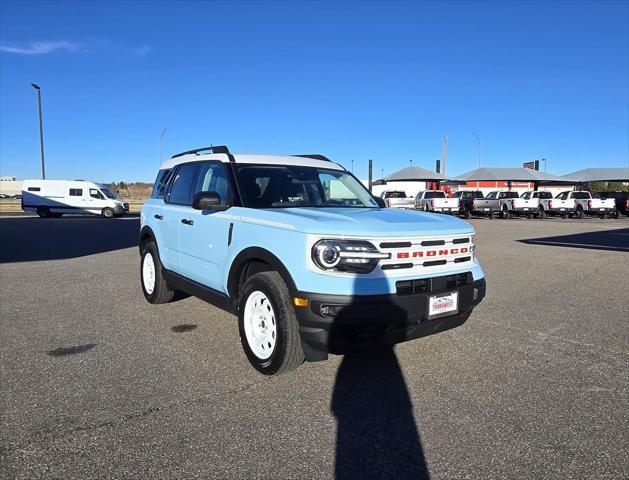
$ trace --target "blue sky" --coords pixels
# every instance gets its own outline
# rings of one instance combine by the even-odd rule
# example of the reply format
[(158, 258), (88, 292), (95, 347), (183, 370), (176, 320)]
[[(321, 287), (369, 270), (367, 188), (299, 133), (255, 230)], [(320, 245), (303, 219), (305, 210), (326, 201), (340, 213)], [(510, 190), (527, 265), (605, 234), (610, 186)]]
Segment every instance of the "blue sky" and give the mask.
[(441, 155), (443, 134), (449, 137), (447, 174), (455, 175), (476, 167), (477, 149), (472, 130), (481, 137), (483, 166), (520, 166), (523, 161), (547, 157), (549, 172), (561, 174), (591, 166), (627, 166), (629, 157), (629, 2), (385, 2), (277, 2), (10, 2), (0, 2), (0, 174), (26, 178), (40, 175), (36, 96), (30, 82), (42, 85), (47, 178), (85, 178), (99, 181), (124, 180), (152, 181), (159, 165), (159, 134), (166, 127), (165, 155), (209, 144), (227, 144), (235, 152), (278, 153), (320, 152), (350, 167), (353, 158), (356, 174), (365, 178), (368, 158), (374, 158), (376, 176), (413, 164), (431, 168)]

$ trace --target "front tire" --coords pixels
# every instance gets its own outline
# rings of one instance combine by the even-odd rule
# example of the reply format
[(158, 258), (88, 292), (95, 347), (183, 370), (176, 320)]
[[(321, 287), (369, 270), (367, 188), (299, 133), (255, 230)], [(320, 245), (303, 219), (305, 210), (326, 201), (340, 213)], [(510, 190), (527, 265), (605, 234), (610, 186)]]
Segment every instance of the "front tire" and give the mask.
[(113, 209), (108, 207), (107, 207), (103, 209), (101, 213), (103, 217), (110, 219), (115, 217), (115, 213)]
[(298, 328), (298, 324), (288, 289), (278, 272), (271, 271), (255, 274), (247, 279), (242, 289), (239, 302), (238, 314), (239, 330), (242, 346), (249, 361), (253, 367), (261, 373), (267, 375), (275, 375), (290, 371), (298, 367), (305, 359)]
[(163, 276), (162, 266), (156, 244), (152, 241), (148, 241), (143, 247), (141, 253), (140, 276), (143, 293), (147, 301), (152, 304), (161, 304), (171, 302), (176, 292), (168, 285)]

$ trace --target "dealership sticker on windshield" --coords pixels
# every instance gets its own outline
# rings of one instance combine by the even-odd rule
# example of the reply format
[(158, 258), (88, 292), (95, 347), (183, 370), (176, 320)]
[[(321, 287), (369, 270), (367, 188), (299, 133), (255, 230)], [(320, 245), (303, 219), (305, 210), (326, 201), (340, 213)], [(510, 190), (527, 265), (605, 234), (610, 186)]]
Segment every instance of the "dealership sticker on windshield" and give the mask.
[(445, 294), (439, 295), (429, 297), (428, 310), (428, 317), (431, 319), (452, 314), (458, 312), (458, 291)]

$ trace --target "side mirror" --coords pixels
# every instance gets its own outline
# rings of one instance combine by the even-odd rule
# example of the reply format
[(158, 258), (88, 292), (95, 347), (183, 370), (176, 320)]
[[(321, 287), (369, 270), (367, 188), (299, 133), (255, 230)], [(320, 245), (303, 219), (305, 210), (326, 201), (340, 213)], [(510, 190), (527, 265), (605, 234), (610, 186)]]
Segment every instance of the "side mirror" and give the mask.
[(209, 191), (203, 191), (195, 194), (193, 198), (192, 207), (197, 210), (205, 210), (222, 211), (226, 210), (232, 206), (230, 205), (222, 205), (220, 196), (217, 192)]
[(374, 197), (375, 200), (379, 207), (380, 208), (386, 208), (386, 205), (385, 200), (380, 197)]

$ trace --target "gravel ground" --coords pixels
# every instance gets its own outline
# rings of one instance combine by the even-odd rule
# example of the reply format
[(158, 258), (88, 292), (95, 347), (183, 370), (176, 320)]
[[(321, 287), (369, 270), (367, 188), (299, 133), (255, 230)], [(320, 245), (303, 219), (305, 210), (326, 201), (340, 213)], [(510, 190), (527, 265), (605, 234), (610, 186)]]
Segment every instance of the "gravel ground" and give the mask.
[(156, 307), (143, 299), (138, 280), (137, 217), (109, 220), (94, 218), (41, 219), (21, 216), (0, 219), (0, 478), (296, 478), (416, 478), (451, 479), (560, 478), (564, 479), (629, 478), (629, 397), (629, 288), (629, 219), (471, 220), (477, 230), (477, 253), (487, 274), (487, 297), (464, 326), (449, 332), (399, 345), (394, 350), (334, 357), (325, 362), (306, 364), (290, 374), (276, 378), (261, 377), (248, 365), (240, 346), (235, 318), (193, 297)]

